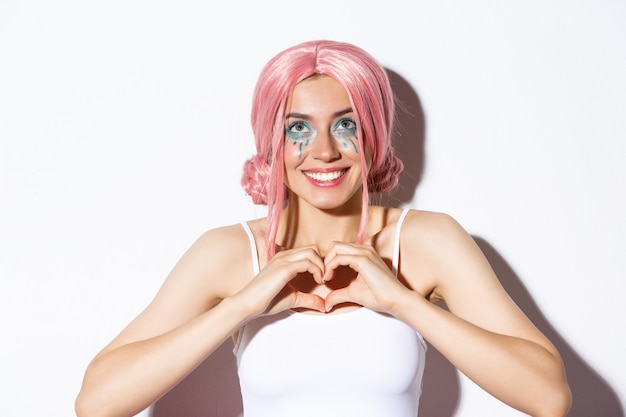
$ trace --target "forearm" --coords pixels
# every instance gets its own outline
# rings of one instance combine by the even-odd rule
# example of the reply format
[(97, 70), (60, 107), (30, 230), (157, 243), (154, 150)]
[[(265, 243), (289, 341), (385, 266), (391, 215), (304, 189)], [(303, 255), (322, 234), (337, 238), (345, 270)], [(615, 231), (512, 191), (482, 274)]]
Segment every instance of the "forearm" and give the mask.
[(412, 291), (399, 305), (394, 314), (417, 330), (458, 369), (484, 389), (502, 401), (519, 410), (534, 416), (564, 416), (569, 408), (570, 395), (560, 357), (537, 343), (523, 339), (490, 332), (475, 325), (425, 300)]
[(194, 369), (248, 319), (245, 311), (227, 298), (209, 311), (166, 333), (155, 337), (121, 346), (96, 357), (87, 369), (81, 390), (76, 402), (76, 412), (79, 417), (114, 416), (131, 416), (144, 409), (167, 392)]

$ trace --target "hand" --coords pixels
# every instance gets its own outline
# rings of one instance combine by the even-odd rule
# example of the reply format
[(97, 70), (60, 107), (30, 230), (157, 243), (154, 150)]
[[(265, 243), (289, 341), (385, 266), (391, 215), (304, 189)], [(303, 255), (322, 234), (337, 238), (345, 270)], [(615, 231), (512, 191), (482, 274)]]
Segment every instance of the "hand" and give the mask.
[(333, 280), (335, 270), (341, 266), (346, 266), (357, 272), (357, 277), (347, 286), (330, 292), (325, 299), (325, 305), (326, 311), (330, 311), (337, 304), (349, 302), (361, 305), (375, 311), (393, 314), (394, 307), (400, 295), (409, 290), (396, 278), (388, 266), (371, 246), (344, 243), (340, 242), (333, 242), (324, 260), (325, 267), (324, 282)]
[(323, 299), (317, 295), (301, 292), (297, 290), (291, 285), (291, 281), (300, 273), (310, 273), (318, 284), (323, 284), (324, 263), (318, 250), (314, 245), (300, 248), (287, 250), (278, 252), (256, 277), (235, 296), (245, 305), (250, 307), (253, 315), (269, 315), (293, 308), (303, 308), (325, 312), (325, 304)]

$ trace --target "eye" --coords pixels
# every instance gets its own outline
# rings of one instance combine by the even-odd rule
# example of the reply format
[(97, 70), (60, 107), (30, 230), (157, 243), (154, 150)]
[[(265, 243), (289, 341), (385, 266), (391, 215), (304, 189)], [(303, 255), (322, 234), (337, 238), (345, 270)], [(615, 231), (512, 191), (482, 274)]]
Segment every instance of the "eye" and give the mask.
[(356, 122), (351, 118), (341, 118), (336, 124), (334, 130), (339, 133), (348, 134), (353, 134), (356, 130), (356, 126), (357, 128)]
[(291, 136), (293, 135), (298, 136), (312, 132), (312, 129), (305, 122), (301, 121), (295, 121), (288, 125), (286, 129), (286, 133)]

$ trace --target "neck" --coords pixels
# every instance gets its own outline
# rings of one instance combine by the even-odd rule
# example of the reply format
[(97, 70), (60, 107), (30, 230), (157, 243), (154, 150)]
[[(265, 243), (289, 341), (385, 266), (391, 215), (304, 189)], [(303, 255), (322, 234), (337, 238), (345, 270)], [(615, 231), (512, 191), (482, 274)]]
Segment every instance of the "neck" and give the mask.
[(356, 242), (361, 216), (361, 204), (350, 204), (339, 209), (329, 210), (321, 210), (296, 199), (289, 199), (287, 206), (282, 212), (276, 241), (284, 248), (291, 248), (314, 245), (324, 254), (332, 241)]

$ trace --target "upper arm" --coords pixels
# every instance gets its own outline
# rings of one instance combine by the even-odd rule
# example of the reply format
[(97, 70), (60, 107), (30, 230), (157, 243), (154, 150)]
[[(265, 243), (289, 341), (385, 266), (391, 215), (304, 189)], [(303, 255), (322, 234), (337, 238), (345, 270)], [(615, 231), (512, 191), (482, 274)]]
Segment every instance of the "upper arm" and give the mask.
[(241, 235), (239, 231), (230, 226), (209, 231), (200, 236), (183, 255), (170, 272), (155, 296), (146, 308), (136, 317), (129, 324), (114, 340), (105, 347), (101, 353), (122, 345), (154, 337), (169, 331), (200, 315), (214, 306), (235, 290), (238, 281), (233, 277), (242, 276), (246, 262), (241, 262), (242, 255), (235, 248), (241, 248)]
[(414, 251), (424, 264), (423, 273), (432, 281), (432, 291), (435, 297), (443, 300), (450, 312), (473, 324), (491, 332), (527, 339), (543, 346), (550, 351), (554, 351), (554, 347), (526, 316), (504, 289), (483, 253), (470, 235), (450, 216), (438, 213), (427, 213), (425, 218), (410, 222), (409, 233), (419, 243), (415, 245), (408, 244), (408, 252)]

